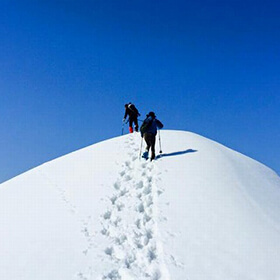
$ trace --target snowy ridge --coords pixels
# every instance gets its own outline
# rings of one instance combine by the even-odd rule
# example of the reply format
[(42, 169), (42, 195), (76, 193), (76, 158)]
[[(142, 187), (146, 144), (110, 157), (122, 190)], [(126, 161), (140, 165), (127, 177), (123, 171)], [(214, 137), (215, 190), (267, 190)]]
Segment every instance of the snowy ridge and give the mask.
[(154, 162), (139, 159), (140, 136), (136, 133), (104, 141), (44, 164), (0, 185), (0, 240), (5, 241), (1, 243), (0, 258), (0, 279), (21, 280), (192, 280), (280, 280), (279, 260), (280, 256), (280, 179), (272, 170), (257, 162), (220, 144), (195, 134), (181, 131), (162, 131), (161, 135), (164, 154)]

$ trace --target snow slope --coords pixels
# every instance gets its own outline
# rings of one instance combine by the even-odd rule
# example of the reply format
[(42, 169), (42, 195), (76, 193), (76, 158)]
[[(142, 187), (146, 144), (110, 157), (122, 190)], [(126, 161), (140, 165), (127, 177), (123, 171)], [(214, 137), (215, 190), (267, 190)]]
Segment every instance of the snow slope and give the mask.
[(280, 179), (272, 170), (249, 158), (208, 139), (192, 133), (180, 131), (161, 131), (163, 156), (154, 162), (139, 160), (140, 134), (132, 134), (108, 140), (67, 155), (42, 165), (0, 185), (0, 279), (15, 280), (99, 280), (104, 279), (199, 280), (280, 280)]

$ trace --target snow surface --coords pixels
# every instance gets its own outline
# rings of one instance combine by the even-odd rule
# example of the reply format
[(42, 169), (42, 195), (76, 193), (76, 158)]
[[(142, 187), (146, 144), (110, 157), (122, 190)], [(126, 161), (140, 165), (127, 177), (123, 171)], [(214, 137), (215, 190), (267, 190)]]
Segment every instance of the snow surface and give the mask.
[(213, 141), (192, 133), (180, 131), (161, 131), (162, 147), (164, 151), (162, 157), (153, 162), (139, 160), (140, 136), (136, 133), (108, 140), (72, 153), (42, 165), (0, 185), (0, 280), (102, 280), (106, 279), (117, 280), (158, 280), (280, 280), (280, 179), (273, 171), (261, 164), (241, 154), (231, 150)]

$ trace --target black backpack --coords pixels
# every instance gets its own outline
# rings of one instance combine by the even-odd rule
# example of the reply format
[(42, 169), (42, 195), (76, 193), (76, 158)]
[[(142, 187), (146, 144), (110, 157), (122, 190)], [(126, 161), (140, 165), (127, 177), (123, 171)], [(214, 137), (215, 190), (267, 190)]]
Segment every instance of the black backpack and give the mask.
[(156, 118), (156, 123), (158, 128), (161, 129), (163, 128), (163, 124), (158, 120)]
[(153, 120), (153, 119), (146, 118), (140, 128), (141, 135), (143, 138), (143, 135), (148, 129), (151, 125)]
[(130, 104), (129, 103), (128, 108), (131, 112), (137, 116), (139, 116), (140, 115), (137, 109), (134, 104)]

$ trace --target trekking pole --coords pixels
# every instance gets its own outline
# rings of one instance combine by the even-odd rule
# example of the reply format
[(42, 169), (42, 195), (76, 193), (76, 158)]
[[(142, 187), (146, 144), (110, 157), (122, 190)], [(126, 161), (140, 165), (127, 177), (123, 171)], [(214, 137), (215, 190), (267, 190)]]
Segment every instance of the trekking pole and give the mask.
[(127, 121), (123, 121), (122, 128), (122, 136), (124, 132), (124, 125), (128, 123), (129, 121), (128, 119)]
[(142, 149), (143, 137), (141, 137), (140, 151), (139, 154), (139, 161), (141, 159)]
[(124, 131), (124, 123), (123, 121), (122, 127), (122, 131), (121, 135), (123, 135)]
[(159, 150), (160, 155), (162, 153), (161, 144), (160, 131), (161, 130), (158, 130), (159, 140), (160, 152)]

